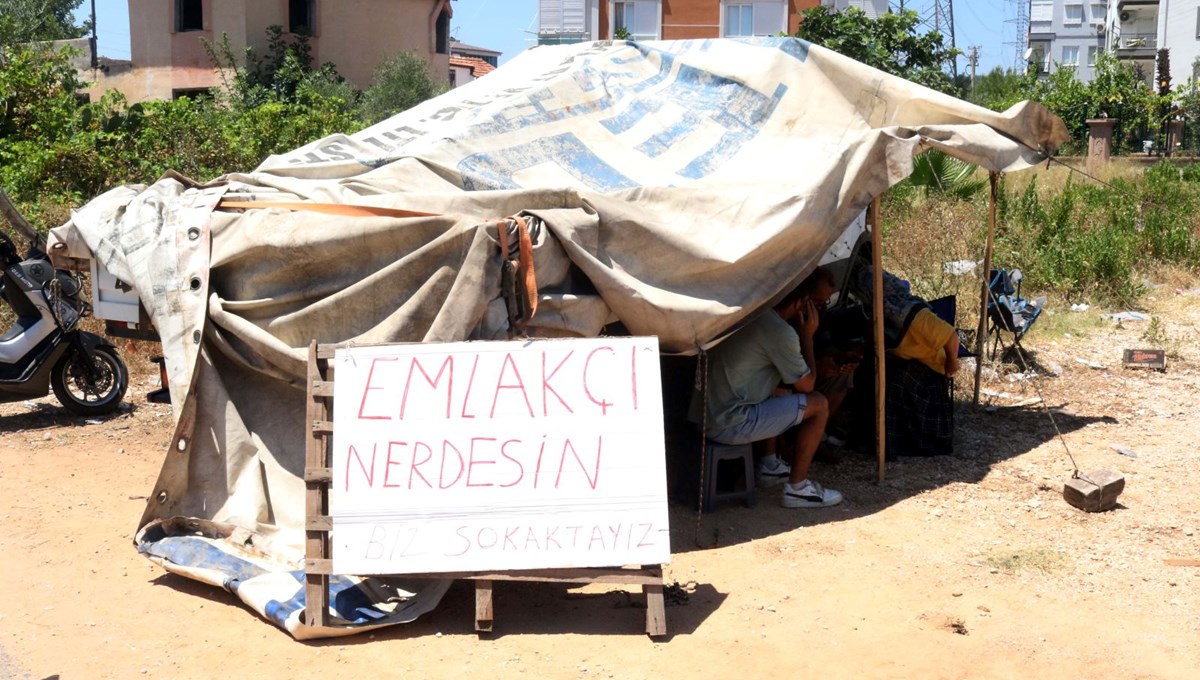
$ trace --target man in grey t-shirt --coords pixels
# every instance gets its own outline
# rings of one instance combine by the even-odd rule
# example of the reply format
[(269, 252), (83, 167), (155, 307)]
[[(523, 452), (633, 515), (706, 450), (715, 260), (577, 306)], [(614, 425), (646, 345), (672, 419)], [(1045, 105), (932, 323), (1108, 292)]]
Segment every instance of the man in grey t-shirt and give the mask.
[[(759, 461), (759, 483), (767, 484), (787, 479), (781, 505), (790, 508), (824, 507), (841, 503), (842, 495), (807, 478), (808, 471), (826, 425), (830, 409), (825, 396), (814, 390), (816, 376), (810, 367), (814, 365), (813, 338), (817, 328), (819, 310), (832, 295), (834, 282), (826, 270), (820, 269), (771, 309), (766, 311), (712, 350), (709, 357), (707, 432), (708, 439), (727, 444), (742, 444), (774, 438), (795, 427), (795, 457), (790, 468), (772, 452)], [(777, 394), (780, 385), (789, 385), (795, 391)]]

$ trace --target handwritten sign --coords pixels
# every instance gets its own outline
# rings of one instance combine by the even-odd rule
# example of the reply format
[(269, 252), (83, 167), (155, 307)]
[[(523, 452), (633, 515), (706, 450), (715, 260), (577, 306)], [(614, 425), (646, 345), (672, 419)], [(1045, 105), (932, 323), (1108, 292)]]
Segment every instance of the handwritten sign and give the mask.
[(338, 349), (335, 358), (334, 426), (330, 498), (334, 571), (347, 575), (613, 566), (670, 562), (658, 339), (641, 337), (369, 346)]

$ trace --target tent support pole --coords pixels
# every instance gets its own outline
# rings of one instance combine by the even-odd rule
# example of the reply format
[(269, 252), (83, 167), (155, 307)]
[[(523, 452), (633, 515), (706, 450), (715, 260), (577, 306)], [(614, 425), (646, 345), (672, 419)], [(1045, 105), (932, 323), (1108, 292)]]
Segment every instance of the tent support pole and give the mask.
[(880, 198), (876, 196), (870, 205), (868, 216), (871, 230), (873, 285), (873, 306), (875, 361), (876, 425), (876, 447), (878, 459), (878, 481), (883, 483), (885, 475), (886, 445), (885, 404), (886, 392), (884, 323), (883, 318), (883, 278), (880, 212)]
[(989, 172), (990, 191), (988, 229), (986, 239), (981, 290), (980, 312), (977, 330), (975, 351), (976, 355), (973, 398), (973, 406), (978, 407), (979, 403), (981, 376), (985, 338), (990, 277), (992, 263), (994, 235), (996, 224), (998, 185), (999, 172)]

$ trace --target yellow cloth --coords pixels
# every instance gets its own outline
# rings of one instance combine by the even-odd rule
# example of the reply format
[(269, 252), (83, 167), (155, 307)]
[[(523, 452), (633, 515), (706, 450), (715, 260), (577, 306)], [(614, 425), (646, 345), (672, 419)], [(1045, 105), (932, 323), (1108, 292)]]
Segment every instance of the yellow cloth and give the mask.
[(914, 317), (899, 346), (891, 350), (892, 354), (901, 358), (916, 360), (921, 362), (939, 374), (945, 374), (946, 352), (945, 346), (955, 332), (953, 326), (938, 317), (930, 309), (922, 309)]

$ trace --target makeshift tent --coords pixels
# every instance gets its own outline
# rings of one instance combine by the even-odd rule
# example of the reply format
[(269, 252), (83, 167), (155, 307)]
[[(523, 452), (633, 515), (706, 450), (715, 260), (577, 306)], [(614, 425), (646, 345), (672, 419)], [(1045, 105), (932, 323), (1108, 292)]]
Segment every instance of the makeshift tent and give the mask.
[[(489, 75), (352, 136), (335, 135), (266, 161), (252, 173), (227, 175), (202, 186), (171, 175), (151, 185), (116, 188), (87, 204), (53, 234), (55, 254), (98, 258), (117, 278), (135, 287), (161, 336), (177, 423), (175, 435), (139, 526), (137, 548), (167, 569), (227, 588), (296, 637), (339, 634), (409, 619), (434, 606), (445, 583), (345, 578), (334, 584), (336, 615), (357, 628), (312, 630), (302, 626), (306, 348), (311, 343), (438, 342), (509, 337), (509, 306), (518, 304), (524, 284), (536, 280), (536, 314), (519, 331), (534, 336), (594, 336), (616, 321), (633, 335), (655, 335), (666, 353), (696, 352), (800, 282), (869, 202), (911, 172), (913, 154), (933, 147), (996, 172), (1035, 165), (1067, 137), (1063, 123), (1036, 103), (996, 113), (891, 76), (801, 40), (781, 38), (638, 43), (615, 41), (531, 49)], [(520, 239), (510, 215), (528, 217), (529, 238), (520, 276), (503, 286), (498, 228), (515, 255)]]

